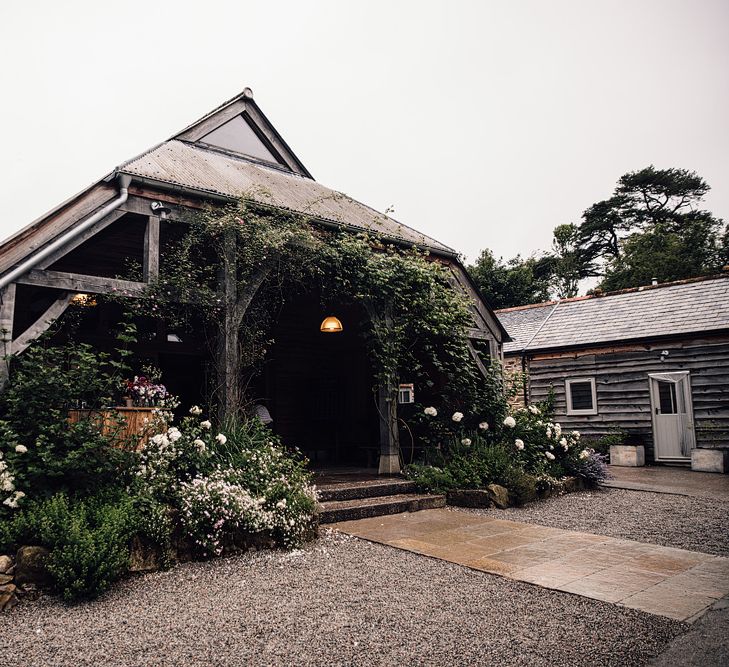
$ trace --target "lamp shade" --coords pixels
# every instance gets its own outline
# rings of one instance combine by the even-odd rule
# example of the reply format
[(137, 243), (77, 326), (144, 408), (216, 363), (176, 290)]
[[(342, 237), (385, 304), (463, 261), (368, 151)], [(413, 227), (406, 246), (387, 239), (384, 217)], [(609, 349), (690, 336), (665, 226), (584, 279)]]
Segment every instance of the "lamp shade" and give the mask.
[(343, 326), (340, 320), (336, 317), (332, 316), (327, 316), (322, 322), (320, 326), (320, 331), (326, 333), (339, 333), (343, 331)]

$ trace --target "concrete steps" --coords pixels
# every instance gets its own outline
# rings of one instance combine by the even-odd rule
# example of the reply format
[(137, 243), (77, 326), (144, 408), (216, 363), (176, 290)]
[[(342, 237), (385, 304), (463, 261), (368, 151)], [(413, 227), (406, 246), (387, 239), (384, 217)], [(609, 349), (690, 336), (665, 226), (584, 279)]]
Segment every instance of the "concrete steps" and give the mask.
[(398, 478), (382, 478), (323, 485), (319, 488), (320, 508), (320, 524), (361, 519), (365, 518), (444, 507), (446, 503), (445, 496), (416, 494), (414, 482)]

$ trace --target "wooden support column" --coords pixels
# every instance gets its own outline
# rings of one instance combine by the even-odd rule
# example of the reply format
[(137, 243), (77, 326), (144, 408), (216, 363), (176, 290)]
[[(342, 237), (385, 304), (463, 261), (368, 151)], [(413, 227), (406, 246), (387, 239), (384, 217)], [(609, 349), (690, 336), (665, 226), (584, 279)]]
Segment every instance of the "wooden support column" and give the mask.
[(219, 402), (222, 418), (235, 417), (240, 406), (240, 361), (238, 333), (239, 323), (237, 303), (238, 299), (237, 288), (236, 236), (232, 230), (226, 230), (225, 234), (220, 281), (220, 287), (224, 305), (224, 316), (218, 342), (218, 379)]
[(160, 259), (159, 255), (160, 247), (160, 219), (156, 216), (149, 216), (147, 223), (144, 240), (143, 273), (143, 281), (146, 283), (153, 282), (159, 277), (159, 267)]
[(2, 349), (2, 357), (0, 360), (0, 389), (5, 385), (9, 378), (9, 358), (13, 351), (12, 346), (14, 315), (16, 284), (12, 283), (0, 291), (0, 338)]
[(380, 436), (380, 447), (379, 474), (394, 475), (401, 473), (398, 424), (397, 419), (397, 391), (393, 385), (380, 386), (378, 393), (378, 401)]

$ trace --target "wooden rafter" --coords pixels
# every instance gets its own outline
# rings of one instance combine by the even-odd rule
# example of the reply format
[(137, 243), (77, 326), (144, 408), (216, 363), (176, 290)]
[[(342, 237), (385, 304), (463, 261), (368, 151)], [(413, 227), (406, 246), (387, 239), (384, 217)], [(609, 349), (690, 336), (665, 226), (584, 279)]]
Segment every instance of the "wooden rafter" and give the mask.
[(63, 314), (69, 305), (73, 294), (70, 292), (63, 292), (57, 299), (27, 330), (12, 342), (11, 347), (12, 354), (20, 354), (37, 338), (46, 331), (55, 320)]
[(116, 294), (124, 296), (140, 296), (148, 286), (146, 283), (112, 278), (57, 271), (33, 269), (16, 281), (21, 284), (60, 289), (76, 292), (83, 292), (101, 294)]

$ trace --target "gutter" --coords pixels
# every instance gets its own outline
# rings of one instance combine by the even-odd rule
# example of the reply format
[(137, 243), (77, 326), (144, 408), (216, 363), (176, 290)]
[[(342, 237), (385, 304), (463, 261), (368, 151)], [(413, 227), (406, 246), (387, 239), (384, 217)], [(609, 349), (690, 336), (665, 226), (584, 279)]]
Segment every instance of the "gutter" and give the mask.
[(72, 240), (126, 202), (128, 198), (128, 188), (132, 179), (127, 175), (119, 175), (119, 196), (80, 224), (59, 237), (0, 278), (0, 289), (4, 288), (36, 266), (41, 261)]
[[(538, 335), (555, 312), (563, 300), (558, 300), (557, 302), (547, 316), (540, 325), (538, 329), (524, 346), (521, 351), (521, 360), (522, 372), (526, 378), (527, 375), (526, 364), (526, 353), (529, 346)], [(523, 389), (524, 404), (528, 405), (528, 390), (526, 382)]]

